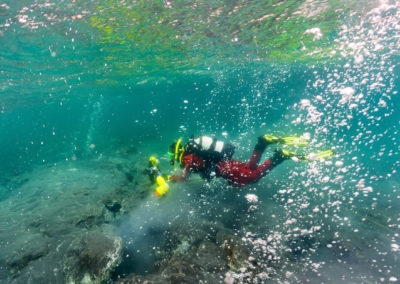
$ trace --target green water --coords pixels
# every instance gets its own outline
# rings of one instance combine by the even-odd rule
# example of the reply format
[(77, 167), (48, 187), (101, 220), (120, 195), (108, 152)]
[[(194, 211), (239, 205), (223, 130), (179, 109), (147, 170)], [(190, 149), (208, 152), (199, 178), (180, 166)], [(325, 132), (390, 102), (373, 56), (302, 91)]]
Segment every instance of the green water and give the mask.
[[(0, 228), (0, 279), (6, 283), (53, 283), (76, 282), (111, 283), (121, 281), (166, 283), (397, 283), (399, 278), (399, 143), (399, 65), (400, 5), (395, 1), (138, 1), (129, 0), (9, 1), (0, 2), (0, 196), (1, 207)], [(257, 183), (240, 188), (231, 187), (223, 180), (200, 181), (195, 174), (187, 184), (173, 184), (166, 198), (155, 198), (154, 187), (142, 173), (151, 154), (160, 159), (162, 171), (171, 172), (166, 153), (171, 142), (181, 136), (185, 141), (192, 135), (208, 134), (228, 141), (236, 147), (235, 159), (247, 162), (259, 135), (266, 133), (283, 136), (302, 135), (310, 138), (310, 145), (304, 149), (290, 149), (304, 153), (333, 148), (337, 155), (330, 160), (306, 163), (284, 162)], [(111, 256), (106, 265), (100, 261), (110, 246)], [(275, 150), (271, 145), (262, 159), (268, 158)], [(115, 242), (111, 246), (104, 238), (109, 238)]]

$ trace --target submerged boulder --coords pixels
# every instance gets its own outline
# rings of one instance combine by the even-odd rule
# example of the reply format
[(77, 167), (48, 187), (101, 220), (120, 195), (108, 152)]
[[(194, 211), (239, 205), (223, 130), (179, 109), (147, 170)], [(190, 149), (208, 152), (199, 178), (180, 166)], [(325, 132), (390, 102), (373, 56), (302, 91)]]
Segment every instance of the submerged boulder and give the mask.
[(118, 201), (110, 200), (106, 200), (103, 202), (106, 208), (106, 209), (115, 214), (119, 212), (121, 208), (122, 207), (120, 202)]
[(236, 271), (244, 267), (248, 267), (249, 265), (248, 259), (250, 255), (250, 250), (242, 240), (228, 230), (220, 230), (217, 234), (216, 238), (217, 244), (222, 250), (228, 265), (232, 271)]
[(205, 271), (212, 273), (218, 273), (225, 270), (227, 266), (225, 259), (221, 250), (215, 243), (208, 241), (204, 241), (200, 243), (192, 257), (194, 262)]
[(198, 282), (198, 276), (199, 268), (187, 256), (175, 255), (169, 261), (167, 266), (162, 270), (161, 275), (165, 282), (174, 283), (194, 283)]
[(78, 215), (74, 221), (75, 226), (82, 228), (89, 229), (95, 226), (98, 226), (104, 223), (104, 210), (105, 209), (100, 206), (93, 206), (82, 213)]
[(11, 273), (17, 272), (23, 269), (27, 266), (33, 261), (39, 259), (48, 254), (49, 250), (48, 243), (41, 235), (37, 234), (26, 234), (16, 238), (14, 243), (14, 247), (18, 249), (9, 254), (6, 261), (5, 261)]
[(69, 283), (101, 283), (110, 280), (110, 273), (121, 261), (122, 240), (119, 238), (112, 238), (98, 232), (90, 232), (84, 236), (73, 241), (66, 253), (64, 261), (64, 270), (66, 281)]

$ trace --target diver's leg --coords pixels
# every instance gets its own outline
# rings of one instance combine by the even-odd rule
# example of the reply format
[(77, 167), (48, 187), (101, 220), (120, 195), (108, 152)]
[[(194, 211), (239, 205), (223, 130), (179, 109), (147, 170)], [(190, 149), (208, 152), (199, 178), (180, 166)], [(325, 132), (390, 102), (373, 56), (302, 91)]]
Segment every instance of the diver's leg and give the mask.
[(258, 181), (261, 178), (274, 168), (276, 166), (281, 162), (276, 163), (272, 161), (270, 160), (272, 159), (267, 159), (266, 161), (253, 171), (251, 177), (253, 181), (254, 182)]
[(253, 150), (253, 152), (249, 162), (248, 161), (248, 165), (251, 170), (255, 170), (257, 167), (263, 152), (261, 151)]
[(265, 175), (275, 167), (290, 157), (286, 156), (282, 154), (281, 150), (275, 150), (274, 155), (269, 159), (268, 159), (262, 164), (258, 167), (252, 171), (251, 178), (254, 183)]
[(258, 136), (258, 141), (254, 148), (252, 155), (249, 162), (248, 161), (248, 165), (251, 170), (255, 170), (257, 167), (263, 153), (266, 147), (269, 143), (268, 142), (264, 137), (265, 136), (260, 136), (259, 138)]

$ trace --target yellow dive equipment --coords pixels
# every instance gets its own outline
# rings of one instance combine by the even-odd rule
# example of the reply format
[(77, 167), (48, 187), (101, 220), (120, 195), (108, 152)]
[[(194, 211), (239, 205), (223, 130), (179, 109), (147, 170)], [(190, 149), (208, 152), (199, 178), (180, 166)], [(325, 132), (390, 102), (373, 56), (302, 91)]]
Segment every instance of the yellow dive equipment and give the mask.
[(152, 155), (149, 159), (149, 164), (152, 166), (157, 166), (159, 165), (159, 161), (153, 156)]
[(175, 154), (174, 159), (177, 160), (178, 158), (179, 146), (181, 142), (182, 139), (181, 138), (177, 141), (175, 149)]
[(159, 163), (158, 159), (153, 156), (152, 155), (149, 159), (149, 167), (146, 171), (146, 172), (149, 176), (152, 183), (157, 185), (156, 190), (155, 188), (155, 193), (157, 196), (161, 196), (167, 193), (169, 189), (169, 187), (168, 183), (169, 177), (163, 176), (159, 168)]
[(307, 146), (309, 144), (309, 140), (305, 139), (306, 138), (296, 136), (278, 137), (273, 135), (267, 134), (266, 135), (265, 133), (264, 138), (268, 143), (272, 144), (285, 145), (301, 147)]
[(163, 176), (160, 175), (156, 177), (156, 182), (158, 186), (155, 191), (155, 193), (157, 196), (161, 196), (167, 193), (169, 189), (169, 186), (167, 182)]
[(185, 149), (182, 145), (181, 149), (181, 153), (179, 153), (180, 147), (181, 141), (182, 143), (182, 138), (180, 138), (177, 142), (175, 146), (175, 148), (174, 153), (168, 152), (168, 154), (170, 158), (170, 163), (171, 165), (175, 165), (174, 168), (175, 171), (177, 168), (177, 166), (175, 164), (175, 160), (179, 161), (180, 166), (182, 163), (182, 158), (184, 154), (185, 150)]
[(295, 158), (296, 160), (305, 162), (323, 160), (331, 158), (335, 156), (335, 152), (331, 149), (319, 152), (311, 153), (307, 155), (298, 154), (298, 153), (284, 149), (280, 149), (281, 153), (284, 157), (291, 158)]

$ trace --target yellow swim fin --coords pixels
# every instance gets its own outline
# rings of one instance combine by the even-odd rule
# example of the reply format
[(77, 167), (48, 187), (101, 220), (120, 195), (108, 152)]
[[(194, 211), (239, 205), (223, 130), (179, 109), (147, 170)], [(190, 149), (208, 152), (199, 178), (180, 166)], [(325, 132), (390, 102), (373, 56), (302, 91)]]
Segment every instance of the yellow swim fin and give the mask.
[(334, 156), (335, 154), (333, 150), (331, 150), (331, 149), (319, 152), (307, 154), (308, 155), (299, 154), (295, 152), (287, 150), (288, 149), (276, 149), (275, 151), (275, 155), (279, 155), (281, 158), (286, 159), (291, 159), (295, 161), (299, 161), (306, 162), (323, 160), (328, 159)]
[(328, 149), (330, 150), (320, 151), (322, 152), (311, 153), (305, 156), (305, 159), (309, 161), (314, 161), (328, 159), (334, 157), (335, 153), (332, 149)]
[(309, 143), (310, 142), (306, 139), (298, 136), (296, 136), (278, 137), (273, 135), (267, 134), (263, 136), (266, 141), (270, 144), (286, 145), (290, 146), (294, 146), (303, 147), (308, 145)]

